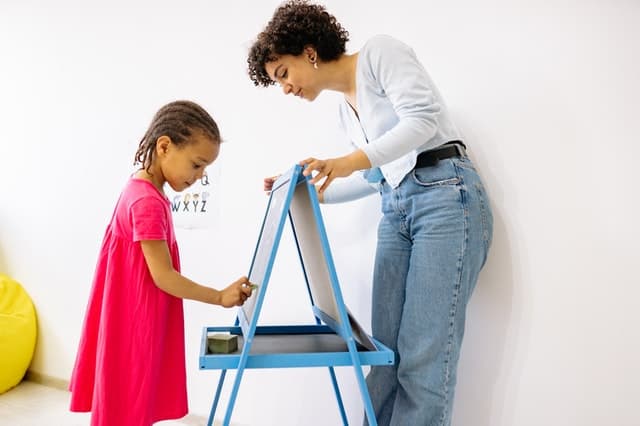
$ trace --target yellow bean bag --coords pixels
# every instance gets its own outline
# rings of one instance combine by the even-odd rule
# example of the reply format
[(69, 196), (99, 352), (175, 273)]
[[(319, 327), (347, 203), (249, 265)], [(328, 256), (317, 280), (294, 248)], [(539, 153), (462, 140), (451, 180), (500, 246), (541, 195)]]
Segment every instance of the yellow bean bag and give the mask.
[(16, 386), (23, 378), (32, 360), (36, 341), (36, 316), (33, 304), (29, 296), (19, 283), (4, 275), (0, 274), (0, 394)]

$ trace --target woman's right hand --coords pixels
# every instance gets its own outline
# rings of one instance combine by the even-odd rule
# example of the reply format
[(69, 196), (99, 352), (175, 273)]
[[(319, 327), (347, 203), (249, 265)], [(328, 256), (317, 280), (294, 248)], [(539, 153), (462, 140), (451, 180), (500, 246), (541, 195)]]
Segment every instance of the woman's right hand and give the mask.
[(243, 305), (247, 298), (251, 296), (253, 288), (247, 277), (243, 276), (224, 289), (220, 291), (220, 305), (226, 308)]

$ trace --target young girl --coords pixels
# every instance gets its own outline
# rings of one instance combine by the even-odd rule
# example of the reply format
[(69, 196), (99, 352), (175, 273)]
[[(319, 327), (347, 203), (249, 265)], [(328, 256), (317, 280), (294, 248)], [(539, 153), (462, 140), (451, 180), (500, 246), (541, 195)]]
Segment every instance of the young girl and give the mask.
[(163, 189), (166, 182), (176, 191), (182, 191), (202, 177), (206, 166), (216, 159), (219, 152), (220, 136), (216, 123), (202, 107), (190, 101), (178, 101), (166, 105), (157, 112), (141, 142), (135, 157), (135, 163), (142, 166), (128, 181), (119, 199), (103, 240), (86, 314), (84, 326), (71, 382), (71, 411), (92, 412), (91, 425), (145, 426), (161, 420), (180, 418), (187, 414), (187, 407), (183, 311), (182, 298), (228, 307), (242, 305), (251, 293), (250, 281), (243, 276), (221, 291), (195, 283), (180, 274), (180, 262), (168, 199)]
[[(308, 158), (302, 161), (307, 175), (315, 171), (312, 183), (318, 183), (319, 198), (325, 203), (346, 201), (374, 193), (381, 194), (383, 216), (379, 225), (372, 293), (372, 331), (374, 336), (396, 352), (397, 365), (373, 367), (366, 381), (379, 425), (450, 425), (458, 359), (464, 331), (466, 307), (488, 252), (492, 234), (492, 217), (489, 203), (480, 178), (466, 154), (464, 145), (439, 92), (410, 47), (389, 36), (376, 36), (367, 41), (358, 53), (345, 54), (348, 33), (324, 7), (301, 0), (292, 0), (281, 5), (251, 48), (248, 59), (250, 77), (257, 86), (280, 85), (284, 93), (312, 101), (325, 89), (343, 93), (339, 120), (354, 149), (348, 155), (327, 159)], [(266, 178), (264, 190), (271, 190), (273, 178)], [(340, 184), (332, 184), (336, 178), (347, 178)]]

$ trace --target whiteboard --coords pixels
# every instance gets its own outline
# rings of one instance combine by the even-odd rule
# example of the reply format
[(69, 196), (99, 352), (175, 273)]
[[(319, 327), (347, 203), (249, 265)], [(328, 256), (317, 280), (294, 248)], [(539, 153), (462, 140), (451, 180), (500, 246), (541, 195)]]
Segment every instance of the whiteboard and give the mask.
[(275, 257), (283, 226), (287, 216), (287, 208), (289, 203), (287, 199), (291, 189), (291, 180), (297, 181), (297, 177), (294, 173), (284, 176), (275, 183), (270, 196), (269, 201), (254, 254), (248, 277), (250, 282), (259, 286), (246, 301), (241, 308), (248, 323), (251, 323), (259, 296), (265, 286), (264, 285), (268, 280)]
[(337, 307), (336, 298), (331, 283), (328, 265), (330, 264), (323, 249), (320, 231), (315, 217), (310, 198), (309, 189), (316, 190), (308, 185), (298, 185), (294, 193), (290, 208), (291, 219), (296, 233), (297, 240), (311, 293), (314, 305), (320, 309), (338, 323), (340, 323), (340, 318)]
[(241, 308), (242, 314), (239, 314), (240, 325), (247, 331), (253, 322), (255, 314), (259, 313), (286, 219), (290, 218), (291, 224), (313, 305), (324, 315), (330, 318), (319, 318), (338, 331), (342, 326), (342, 320), (338, 305), (342, 306), (345, 311), (344, 317), (351, 329), (354, 337), (360, 344), (370, 350), (377, 350), (374, 343), (346, 307), (340, 294), (338, 299), (339, 285), (317, 199), (314, 186), (308, 183), (308, 179), (302, 176), (300, 167), (296, 166), (276, 181), (272, 190), (255, 251), (249, 274), (249, 281), (259, 286)]

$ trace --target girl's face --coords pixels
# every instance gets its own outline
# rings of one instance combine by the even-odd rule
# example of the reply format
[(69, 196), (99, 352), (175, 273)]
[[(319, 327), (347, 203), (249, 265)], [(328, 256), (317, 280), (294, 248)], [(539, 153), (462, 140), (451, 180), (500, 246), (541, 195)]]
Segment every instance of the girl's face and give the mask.
[(274, 81), (280, 84), (285, 95), (293, 94), (309, 101), (313, 101), (323, 89), (319, 84), (318, 75), (318, 70), (314, 69), (313, 62), (311, 62), (309, 53), (305, 51), (301, 54), (296, 56), (290, 55), (283, 55), (273, 61), (265, 63), (265, 68), (270, 78)]
[(201, 131), (195, 130), (189, 140), (179, 145), (172, 143), (168, 137), (164, 136), (158, 139), (157, 145), (159, 165), (160, 171), (166, 183), (170, 185), (172, 189), (178, 192), (185, 190), (203, 176), (205, 171), (205, 167), (211, 164), (217, 157), (219, 153), (219, 143), (215, 143)]

